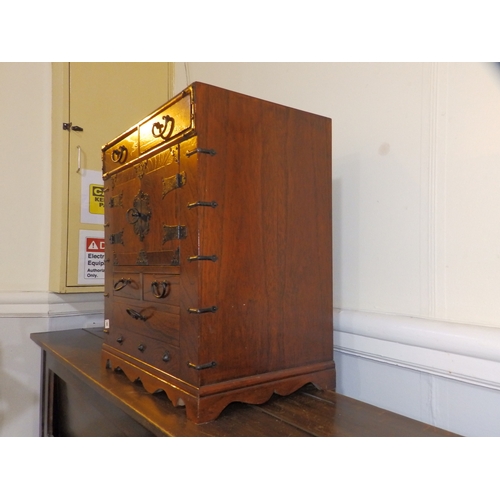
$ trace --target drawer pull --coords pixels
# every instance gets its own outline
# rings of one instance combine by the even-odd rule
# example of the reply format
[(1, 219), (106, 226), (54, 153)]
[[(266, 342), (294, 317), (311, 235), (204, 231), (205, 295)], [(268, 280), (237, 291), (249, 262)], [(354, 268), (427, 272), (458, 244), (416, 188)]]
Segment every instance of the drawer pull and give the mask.
[(126, 161), (127, 155), (128, 152), (126, 147), (123, 145), (117, 149), (112, 150), (111, 159), (114, 163), (123, 163)]
[(194, 308), (189, 308), (188, 311), (190, 313), (197, 314), (210, 313), (208, 312), (214, 313), (218, 310), (217, 306), (213, 306), (211, 307), (198, 309)]
[(217, 202), (213, 201), (209, 202), (203, 201), (197, 201), (199, 202), (194, 202), (187, 205), (188, 210), (189, 209), (194, 208), (199, 206), (206, 207), (210, 207), (215, 208), (218, 206)]
[(118, 337), (116, 341), (118, 342), (116, 343), (122, 344), (124, 340), (122, 336)]
[(196, 370), (201, 370), (210, 368), (215, 367), (217, 363), (214, 361), (204, 364), (198, 365), (196, 365), (192, 363), (188, 362), (188, 366)]
[(126, 309), (126, 311), (132, 318), (138, 320), (145, 321), (149, 318), (147, 318), (140, 313), (132, 309)]
[(212, 149), (197, 148), (193, 150), (191, 150), (186, 152), (186, 156), (189, 157), (197, 153), (208, 154), (213, 157), (216, 153), (216, 151)]
[(116, 282), (113, 287), (114, 291), (118, 291), (122, 290), (125, 286), (129, 285), (132, 281), (131, 279), (126, 278), (122, 278)]
[(202, 255), (198, 255), (194, 256), (188, 257), (188, 261), (198, 261), (209, 260), (213, 262), (216, 262), (218, 259), (219, 258), (215, 255), (208, 256)]
[(140, 344), (138, 347), (138, 349), (140, 352), (144, 352), (146, 347), (145, 346), (144, 344)]
[(169, 294), (170, 290), (170, 283), (166, 281), (162, 281), (160, 284), (158, 281), (153, 281), (151, 284), (151, 289), (152, 293), (155, 297), (160, 299), (165, 297)]
[(79, 146), (77, 146), (77, 173), (81, 171), (81, 147)]
[[(174, 118), (169, 115), (165, 115), (160, 118), (165, 122), (162, 124), (159, 122), (154, 123), (152, 127), (152, 135), (157, 138), (160, 137), (165, 140), (166, 140), (173, 134), (174, 128), (175, 123)], [(154, 132), (157, 130), (159, 132)]]
[(163, 355), (162, 360), (165, 362), (169, 362), (171, 359), (170, 353), (168, 351)]

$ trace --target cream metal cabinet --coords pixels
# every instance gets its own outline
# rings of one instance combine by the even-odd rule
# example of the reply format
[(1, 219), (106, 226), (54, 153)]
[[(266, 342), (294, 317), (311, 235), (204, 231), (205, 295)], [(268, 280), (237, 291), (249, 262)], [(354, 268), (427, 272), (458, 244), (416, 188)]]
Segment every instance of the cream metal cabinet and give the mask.
[[(94, 272), (103, 261), (103, 212), (101, 147), (112, 137), (121, 132), (124, 123), (133, 123), (152, 111), (172, 96), (172, 63), (53, 63), (53, 106), (52, 155), (53, 169), (50, 290), (58, 293), (103, 291), (103, 273)], [(94, 245), (95, 253), (89, 253), (89, 244)]]

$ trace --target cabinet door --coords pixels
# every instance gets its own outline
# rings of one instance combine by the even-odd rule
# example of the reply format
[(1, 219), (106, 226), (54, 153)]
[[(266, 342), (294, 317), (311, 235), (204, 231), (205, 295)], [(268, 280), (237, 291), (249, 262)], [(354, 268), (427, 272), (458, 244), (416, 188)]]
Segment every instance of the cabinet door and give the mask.
[(178, 146), (174, 145), (150, 158), (111, 175), (105, 180), (106, 228), (106, 243), (110, 248), (109, 257), (115, 266), (140, 266), (163, 265), (178, 266), (179, 240), (183, 238), (186, 230), (178, 224), (177, 191), (185, 184), (185, 172), (179, 172), (178, 153)]
[(101, 147), (124, 131), (129, 126), (155, 110), (171, 97), (171, 63), (58, 63), (53, 65), (53, 104), (54, 108), (53, 141), (54, 174), (53, 193), (51, 290), (61, 292), (102, 291), (102, 279), (85, 277), (86, 251), (81, 239), (89, 235), (103, 238), (102, 198), (98, 186), (102, 186), (101, 173), (102, 166)]

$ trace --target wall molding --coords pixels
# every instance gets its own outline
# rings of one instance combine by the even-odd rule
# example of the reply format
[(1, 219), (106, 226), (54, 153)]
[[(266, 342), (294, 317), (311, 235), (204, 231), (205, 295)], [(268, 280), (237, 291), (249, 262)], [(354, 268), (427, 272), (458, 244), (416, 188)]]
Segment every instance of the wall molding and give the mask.
[(0, 292), (0, 317), (9, 318), (22, 317), (38, 317), (45, 318), (90, 315), (102, 314), (104, 306), (103, 295), (99, 293), (58, 294), (50, 292)]
[(463, 382), (500, 390), (500, 328), (453, 323), (403, 316), (337, 309), (334, 314), (335, 350), (342, 353), (365, 358), (414, 370), (457, 380)]

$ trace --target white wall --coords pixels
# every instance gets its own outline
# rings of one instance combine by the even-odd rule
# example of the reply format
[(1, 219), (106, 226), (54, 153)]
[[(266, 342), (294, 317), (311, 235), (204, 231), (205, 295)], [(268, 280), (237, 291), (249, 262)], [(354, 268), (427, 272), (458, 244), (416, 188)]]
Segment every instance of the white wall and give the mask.
[[(398, 412), (466, 435), (500, 434), (496, 407), (500, 407), (500, 387), (495, 379), (500, 350), (500, 197), (496, 194), (500, 179), (500, 68), (492, 64), (470, 63), (263, 63), (177, 63), (175, 92), (198, 80), (333, 118), (334, 254), (334, 294), (338, 391)], [(452, 351), (459, 337), (466, 338), (465, 350), (453, 358), (453, 368), (446, 371), (439, 353)], [(479, 352), (471, 346), (481, 345), (481, 326), (491, 327), (492, 340)], [(422, 346), (417, 340), (430, 329), (440, 340), (439, 348), (431, 342)], [(466, 409), (465, 396), (476, 403), (475, 410)], [(358, 318), (352, 323), (341, 320), (347, 314)], [(449, 322), (459, 325), (459, 331), (448, 331)], [(493, 350), (498, 361), (488, 360), (488, 351)], [(408, 337), (409, 324), (417, 334)], [(379, 331), (395, 333), (389, 338)], [(364, 313), (370, 314), (367, 328)]]
[(198, 80), (331, 117), (333, 121), (333, 140), (335, 306), (339, 308), (397, 314), (500, 327), (500, 243), (500, 199), (496, 191), (500, 178), (500, 69), (492, 64), (389, 63), (189, 63), (187, 75), (183, 63), (176, 66), (176, 92), (189, 82)]
[(2, 203), (4, 216), (0, 217), (0, 277), (0, 291), (42, 291), (48, 289), (49, 266), (50, 224), (51, 142), (51, 65), (47, 63), (0, 63), (0, 130), (0, 146), (2, 153), (0, 160), (0, 169), (2, 181)]
[(51, 182), (51, 114), (52, 108), (51, 63), (0, 63), (0, 166), (2, 193), (2, 215), (0, 219), (0, 367), (0, 436), (37, 436), (39, 423), (40, 350), (29, 338), (31, 332), (98, 326), (102, 323), (102, 296), (98, 298), (93, 294), (75, 294), (68, 296), (49, 293)]
[[(333, 118), (334, 254), (336, 353), (339, 392), (468, 435), (500, 435), (496, 408), (500, 408), (497, 355), (500, 351), (500, 311), (498, 307), (500, 291), (500, 197), (496, 196), (500, 158), (500, 74), (494, 65), (480, 64), (410, 63), (406, 64), (310, 63), (177, 63), (175, 89), (176, 93), (196, 79)], [(51, 70), (49, 63), (0, 63), (1, 143), (0, 171), (2, 175), (4, 217), (0, 217), (0, 435), (36, 435), (38, 426), (38, 349), (28, 338), (32, 331), (90, 326), (100, 321), (99, 304), (92, 299), (59, 297), (49, 292)], [(461, 337), (465, 350), (455, 354), (453, 348)], [(440, 338), (440, 343), (418, 344), (420, 339)], [(487, 344), (482, 342), (483, 327), (490, 327)], [(448, 332), (449, 323), (458, 324), (459, 332)]]

